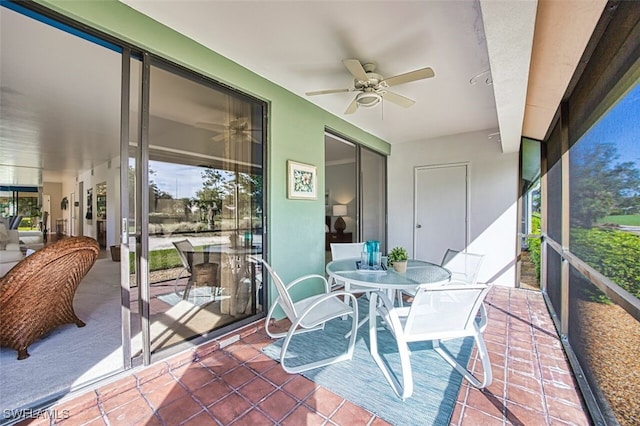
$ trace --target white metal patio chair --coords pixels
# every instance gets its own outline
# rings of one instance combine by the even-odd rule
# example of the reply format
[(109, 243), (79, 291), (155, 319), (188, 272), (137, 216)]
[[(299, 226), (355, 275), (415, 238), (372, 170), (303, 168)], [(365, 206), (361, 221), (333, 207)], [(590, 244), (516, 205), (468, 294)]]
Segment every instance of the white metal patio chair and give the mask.
[[(280, 354), (280, 362), (283, 369), (288, 373), (292, 374), (351, 359), (354, 351), (358, 317), (358, 307), (356, 297), (347, 292), (331, 292), (328, 282), (324, 276), (316, 274), (310, 274), (302, 276), (285, 285), (283, 281), (267, 262), (262, 258), (263, 267), (268, 271), (277, 291), (278, 296), (269, 310), (265, 324), (265, 330), (270, 337), (275, 338), (285, 337)], [(293, 336), (300, 333), (323, 330), (327, 321), (348, 315), (352, 317), (351, 333), (346, 351), (339, 355), (296, 366), (289, 366), (285, 363), (287, 350)], [(312, 279), (322, 280), (324, 284), (324, 292), (301, 299), (294, 302), (289, 292), (291, 288), (296, 285)], [(272, 332), (269, 327), (274, 311), (279, 305), (291, 323), (287, 332)], [(343, 302), (342, 297), (350, 300), (351, 304)]]
[[(453, 283), (449, 285), (435, 287), (425, 283), (418, 287), (412, 305), (407, 307), (395, 307), (385, 293), (379, 291), (371, 293), (369, 317), (374, 318), (377, 313), (382, 317), (384, 326), (389, 329), (397, 342), (401, 365), (402, 384), (379, 354), (377, 340), (377, 325), (375, 321), (370, 321), (370, 347), (372, 356), (397, 395), (404, 400), (412, 395), (413, 391), (412, 369), (408, 342), (431, 341), (435, 351), (441, 356), (475, 387), (482, 388), (489, 386), (493, 380), (489, 356), (480, 328), (475, 318), (489, 289), (486, 285), (470, 285), (462, 283)], [(458, 338), (463, 338), (469, 336), (474, 337), (482, 363), (484, 376), (480, 382), (466, 367), (458, 363), (455, 359), (444, 347), (440, 346), (440, 341)]]
[(477, 284), (478, 276), (484, 257), (484, 255), (455, 250), (451, 249), (447, 249), (440, 265), (452, 272), (452, 281), (461, 281), (470, 284)]
[[(188, 239), (177, 241), (173, 242), (183, 265), (183, 268), (178, 275), (174, 283), (174, 292), (179, 295), (178, 287), (178, 283), (180, 279), (185, 272), (190, 274), (189, 278), (182, 295), (183, 300), (187, 300), (191, 289), (194, 284), (197, 286), (203, 284), (210, 286), (215, 300), (216, 292), (219, 292), (220, 283), (218, 281), (217, 276), (219, 264), (211, 262), (205, 262), (205, 253), (195, 251), (193, 246)], [(192, 264), (190, 264), (187, 256), (192, 256)]]
[[(452, 273), (451, 281), (455, 281), (470, 284), (477, 284), (478, 276), (484, 257), (484, 255), (460, 251), (451, 249), (447, 249), (440, 264)], [(478, 317), (480, 326), (482, 332), (486, 328), (487, 320), (487, 314), (484, 302), (480, 309)]]
[[(362, 242), (358, 243), (330, 243), (332, 260), (338, 260), (352, 258), (360, 259), (365, 243)], [(342, 286), (344, 286), (345, 290), (351, 292), (349, 282), (341, 282), (336, 280), (332, 277), (330, 277), (330, 282), (331, 288)], [(360, 292), (364, 292), (364, 289)]]

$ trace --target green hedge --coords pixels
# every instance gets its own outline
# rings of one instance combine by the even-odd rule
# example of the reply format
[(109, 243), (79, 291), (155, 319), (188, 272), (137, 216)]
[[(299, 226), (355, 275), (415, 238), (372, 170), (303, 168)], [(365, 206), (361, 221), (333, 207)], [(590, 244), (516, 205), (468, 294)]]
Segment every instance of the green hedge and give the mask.
[[(528, 238), (528, 248), (530, 255), (530, 260), (535, 264), (536, 268), (536, 274), (539, 281), (540, 279), (540, 256), (541, 238)], [(539, 235), (541, 227), (541, 220), (539, 214), (533, 214), (531, 220), (532, 226), (531, 233)]]
[(623, 288), (640, 299), (640, 236), (614, 229), (607, 229), (593, 228), (589, 229), (579, 228), (572, 228), (570, 235), (571, 239), (570, 243), (571, 251), (582, 260)]

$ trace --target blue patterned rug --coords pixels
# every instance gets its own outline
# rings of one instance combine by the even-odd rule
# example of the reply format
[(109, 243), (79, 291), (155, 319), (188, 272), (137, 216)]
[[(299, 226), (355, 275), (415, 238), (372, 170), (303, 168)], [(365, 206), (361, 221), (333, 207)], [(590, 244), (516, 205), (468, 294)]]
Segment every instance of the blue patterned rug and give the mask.
[[(410, 344), (414, 389), (413, 395), (405, 401), (398, 398), (369, 353), (369, 342), (368, 323), (359, 329), (353, 359), (302, 373), (307, 378), (373, 413), (394, 425), (448, 425), (453, 411), (463, 377), (457, 372), (433, 350), (430, 343), (418, 343)], [(287, 359), (290, 366), (298, 365), (336, 354), (346, 349), (348, 340), (343, 337), (350, 328), (351, 320), (336, 319), (328, 323), (323, 331), (299, 334), (293, 338), (289, 347)], [(379, 352), (401, 381), (400, 361), (395, 340), (387, 330), (378, 326)], [(473, 338), (450, 340), (442, 344), (463, 365), (467, 365), (473, 345)], [(271, 358), (279, 360), (282, 338), (262, 349)], [(364, 297), (359, 297), (359, 316), (368, 315), (368, 300)]]

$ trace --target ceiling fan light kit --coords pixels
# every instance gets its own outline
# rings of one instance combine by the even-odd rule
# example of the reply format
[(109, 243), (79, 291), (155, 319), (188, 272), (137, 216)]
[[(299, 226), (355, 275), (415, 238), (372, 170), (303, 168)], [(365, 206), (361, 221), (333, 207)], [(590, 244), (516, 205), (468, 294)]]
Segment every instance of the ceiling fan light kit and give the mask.
[(375, 73), (375, 64), (370, 63), (362, 64), (356, 59), (346, 59), (342, 62), (354, 78), (354, 87), (351, 89), (334, 89), (306, 92), (306, 96), (313, 96), (317, 95), (350, 92), (354, 91), (358, 92), (345, 111), (345, 114), (352, 114), (360, 107), (371, 108), (381, 103), (385, 99), (401, 107), (407, 108), (413, 105), (415, 101), (399, 94), (389, 91), (388, 87), (428, 78), (434, 77), (435, 73), (429, 67), (390, 77), (385, 79), (382, 75)]
[(356, 101), (359, 107), (364, 107), (368, 107), (367, 108), (375, 106), (382, 101), (382, 95), (376, 92), (370, 91), (372, 92), (365, 92), (359, 93), (356, 97)]

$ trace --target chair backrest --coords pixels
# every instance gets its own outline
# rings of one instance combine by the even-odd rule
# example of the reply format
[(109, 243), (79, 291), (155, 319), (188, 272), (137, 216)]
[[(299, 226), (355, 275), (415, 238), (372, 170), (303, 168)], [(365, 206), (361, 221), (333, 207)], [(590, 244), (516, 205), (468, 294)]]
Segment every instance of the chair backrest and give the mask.
[(330, 246), (331, 246), (332, 260), (336, 260), (350, 258), (360, 258), (365, 245), (364, 241), (359, 243), (331, 243)]
[(172, 242), (176, 249), (178, 253), (182, 263), (185, 268), (191, 272), (187, 258), (185, 252), (189, 252), (189, 251), (193, 252), (194, 249), (192, 245), (189, 240), (185, 239), (186, 240), (174, 241)]
[(446, 286), (434, 286), (430, 284), (423, 284), (418, 287), (408, 314), (404, 329), (406, 336), (417, 335), (428, 333), (443, 333), (441, 334), (460, 332), (465, 330), (472, 325), (490, 287), (483, 284), (470, 285), (463, 282), (455, 282)]
[(280, 299), (279, 304), (282, 308), (288, 318), (293, 322), (297, 318), (297, 314), (292, 300), (290, 295), (283, 281), (273, 269), (264, 259), (260, 259), (264, 267), (268, 272), (273, 281), (277, 291)]
[(452, 272), (452, 281), (462, 281), (468, 284), (475, 284), (478, 278), (478, 274), (484, 257), (484, 255), (458, 251), (450, 249), (448, 249), (445, 254), (440, 265)]

